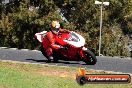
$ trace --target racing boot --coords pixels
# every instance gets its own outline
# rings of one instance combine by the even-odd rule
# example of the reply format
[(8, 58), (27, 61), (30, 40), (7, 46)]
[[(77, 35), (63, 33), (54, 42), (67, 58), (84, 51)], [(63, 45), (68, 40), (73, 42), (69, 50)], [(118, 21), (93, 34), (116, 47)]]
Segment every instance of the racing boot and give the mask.
[(48, 62), (52, 62), (50, 61), (53, 60), (53, 56), (48, 56), (47, 60), (48, 58)]

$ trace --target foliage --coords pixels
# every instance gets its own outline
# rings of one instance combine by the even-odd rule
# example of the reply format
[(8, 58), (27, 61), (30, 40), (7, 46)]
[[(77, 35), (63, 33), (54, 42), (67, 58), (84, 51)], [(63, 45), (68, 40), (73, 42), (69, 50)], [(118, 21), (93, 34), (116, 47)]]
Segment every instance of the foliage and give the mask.
[[(100, 10), (100, 6), (94, 4), (94, 0), (14, 0), (14, 1), (4, 5), (0, 1), (0, 46), (14, 47), (21, 48), (25, 48), (34, 49), (37, 45), (38, 47), (38, 43), (33, 41), (33, 37), (35, 33), (44, 30), (49, 30), (49, 23), (53, 20), (57, 20), (62, 21), (60, 15), (57, 10), (60, 8), (64, 15), (67, 19), (70, 22), (66, 23), (65, 22), (64, 28), (74, 31), (75, 31), (81, 34), (85, 37), (87, 47), (90, 47), (94, 49), (96, 54), (98, 54), (99, 38), (99, 30)], [(131, 39), (130, 37), (128, 36), (132, 34), (132, 3), (132, 1), (130, 0), (109, 0), (110, 4), (109, 6), (103, 6), (103, 19), (102, 38), (102, 42), (101, 53), (105, 55), (112, 55), (129, 56), (129, 52), (126, 47), (129, 41), (130, 43)]]

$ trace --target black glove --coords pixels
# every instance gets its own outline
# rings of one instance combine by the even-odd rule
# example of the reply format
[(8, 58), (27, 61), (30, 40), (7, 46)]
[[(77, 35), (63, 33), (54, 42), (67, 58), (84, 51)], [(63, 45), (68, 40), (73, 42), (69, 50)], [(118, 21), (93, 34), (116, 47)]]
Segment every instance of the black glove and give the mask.
[(62, 46), (60, 46), (60, 49), (64, 49), (64, 47)]
[(60, 49), (68, 49), (68, 47), (60, 46)]

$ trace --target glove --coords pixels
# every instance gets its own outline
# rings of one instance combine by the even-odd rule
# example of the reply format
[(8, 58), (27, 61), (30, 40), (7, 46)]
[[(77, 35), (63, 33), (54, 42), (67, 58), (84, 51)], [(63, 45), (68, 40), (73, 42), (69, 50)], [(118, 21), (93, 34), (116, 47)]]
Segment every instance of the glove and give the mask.
[(67, 47), (61, 46), (60, 45), (60, 49), (69, 49)]
[(60, 49), (64, 49), (64, 47), (62, 46), (60, 46)]

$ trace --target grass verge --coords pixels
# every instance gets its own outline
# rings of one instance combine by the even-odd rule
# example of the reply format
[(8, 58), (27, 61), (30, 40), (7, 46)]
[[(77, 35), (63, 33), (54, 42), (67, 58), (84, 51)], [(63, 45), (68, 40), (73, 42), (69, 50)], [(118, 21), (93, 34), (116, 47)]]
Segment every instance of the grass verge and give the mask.
[[(78, 85), (76, 82), (75, 77), (77, 70), (77, 68), (73, 67), (72, 68), (68, 67), (62, 67), (46, 65), (32, 64), (16, 63), (8, 62), (4, 62), (0, 61), (0, 88), (132, 88), (132, 83), (128, 84), (86, 84), (82, 86)], [(107, 74), (107, 72), (101, 71), (99, 71), (89, 70), (88, 73), (97, 74)]]

